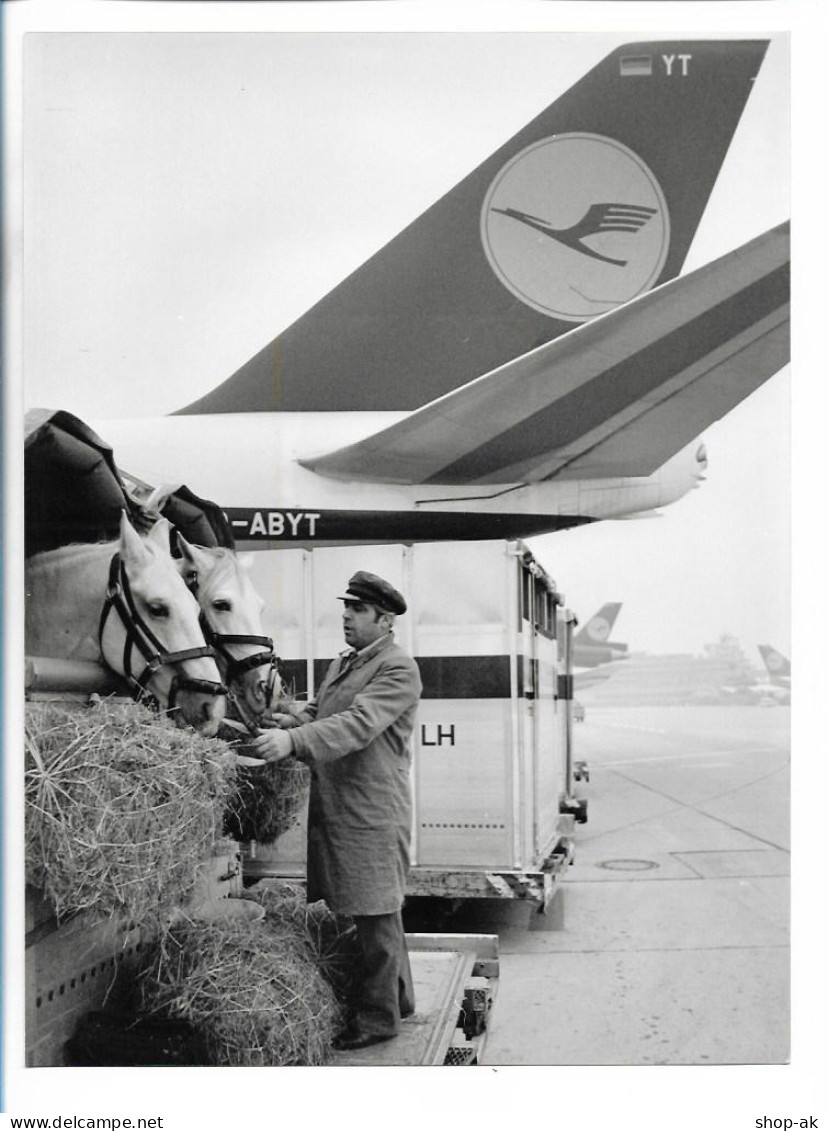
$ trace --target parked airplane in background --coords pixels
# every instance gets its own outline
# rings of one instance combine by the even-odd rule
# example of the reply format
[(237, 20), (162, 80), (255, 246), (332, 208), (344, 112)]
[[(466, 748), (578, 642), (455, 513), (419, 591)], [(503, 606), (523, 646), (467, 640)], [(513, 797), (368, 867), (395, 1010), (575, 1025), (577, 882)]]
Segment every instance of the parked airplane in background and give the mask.
[[(603, 605), (600, 609), (573, 637), (571, 651), (574, 687), (576, 691), (581, 691), (611, 677), (615, 670), (612, 665), (617, 661), (627, 659), (628, 644), (610, 641), (609, 637), (622, 606), (620, 602), (611, 602)], [(585, 715), (584, 705), (575, 699), (573, 707), (573, 718), (582, 722)]]
[(776, 649), (769, 645), (757, 645), (770, 679), (741, 686), (724, 687), (723, 690), (727, 695), (736, 697), (740, 701), (764, 706), (781, 705), (789, 705), (791, 701), (791, 674), (790, 661)]
[(771, 683), (757, 683), (743, 686), (726, 686), (722, 688), (723, 693), (738, 704), (764, 706), (782, 706), (789, 705), (791, 700), (790, 690)]
[(240, 548), (527, 537), (601, 519), (634, 516), (677, 500), (702, 481), (708, 458), (698, 435), (788, 362), (789, 235), (785, 224), (683, 277), (678, 276), (767, 49), (766, 41), (689, 41), (632, 43), (614, 51), (434, 205), (216, 389), (169, 417), (96, 423), (122, 468), (152, 484), (185, 482), (223, 507)]
[(761, 655), (769, 677), (771, 684), (790, 691), (791, 683), (791, 665), (789, 660), (777, 650), (770, 645), (758, 645), (758, 649)]
[(605, 603), (601, 608), (575, 635), (572, 642), (572, 663), (574, 667), (591, 668), (627, 658), (628, 647), (626, 643), (611, 641), (609, 637), (622, 606), (620, 602)]

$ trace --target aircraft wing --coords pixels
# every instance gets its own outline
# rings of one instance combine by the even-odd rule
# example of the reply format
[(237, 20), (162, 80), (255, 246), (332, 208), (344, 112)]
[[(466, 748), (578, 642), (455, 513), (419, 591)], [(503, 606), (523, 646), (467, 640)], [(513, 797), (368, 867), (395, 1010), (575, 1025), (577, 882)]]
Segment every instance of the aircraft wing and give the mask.
[(789, 223), (784, 223), (700, 269), (669, 282), (429, 403), (399, 422), (363, 440), (333, 452), (300, 461), (305, 468), (332, 478), (406, 484), (484, 484), (647, 476), (789, 362)]
[(610, 678), (615, 669), (609, 670), (605, 669), (601, 671), (594, 670), (575, 672), (573, 677), (575, 692), (580, 691), (599, 682), (603, 682)]

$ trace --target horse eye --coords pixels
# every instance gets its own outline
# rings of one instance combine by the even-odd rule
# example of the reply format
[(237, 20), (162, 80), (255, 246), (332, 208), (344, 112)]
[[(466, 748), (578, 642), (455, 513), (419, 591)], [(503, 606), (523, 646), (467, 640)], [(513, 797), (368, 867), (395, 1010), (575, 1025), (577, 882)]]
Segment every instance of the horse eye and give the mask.
[(167, 605), (162, 602), (150, 602), (147, 607), (151, 616), (158, 618), (165, 618), (169, 616), (169, 609)]
[(231, 603), (225, 599), (218, 599), (212, 602), (213, 606), (216, 611), (225, 612), (231, 611)]

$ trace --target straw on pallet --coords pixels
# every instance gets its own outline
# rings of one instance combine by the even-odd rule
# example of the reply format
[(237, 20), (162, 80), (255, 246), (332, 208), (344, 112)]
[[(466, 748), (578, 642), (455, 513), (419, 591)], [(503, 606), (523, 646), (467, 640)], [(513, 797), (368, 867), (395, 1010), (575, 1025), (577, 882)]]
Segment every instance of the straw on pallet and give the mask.
[(199, 866), (214, 844), (235, 780), (235, 758), (224, 743), (202, 738), (139, 706), (105, 700), (88, 707), (49, 703), (26, 704), (26, 882), (43, 891), (53, 904), (58, 918), (89, 910), (102, 917), (118, 915), (137, 923), (161, 922), (174, 907), (184, 903), (195, 885)]
[(273, 878), (261, 880), (244, 894), (264, 907), (266, 920), (273, 931), (295, 939), (305, 947), (320, 971), (333, 988), (339, 1001), (345, 1006), (358, 957), (355, 929), (350, 918), (333, 914), (323, 901), (307, 904), (303, 887), (298, 884)]
[(332, 1038), (342, 1023), (342, 1014), (333, 990), (297, 932), (290, 933), (267, 917), (260, 922), (176, 923), (161, 941), (142, 979), (143, 1008), (157, 1014), (187, 1020), (205, 1039), (212, 1064), (232, 1066), (272, 1066), (321, 1065), (327, 1060)]

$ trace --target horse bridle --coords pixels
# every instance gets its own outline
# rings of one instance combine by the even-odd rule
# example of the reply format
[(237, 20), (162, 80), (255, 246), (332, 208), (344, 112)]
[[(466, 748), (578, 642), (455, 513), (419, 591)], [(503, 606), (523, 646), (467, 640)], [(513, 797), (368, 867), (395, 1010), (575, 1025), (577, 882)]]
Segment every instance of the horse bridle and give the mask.
[[(220, 633), (213, 629), (202, 608), (199, 619), (205, 639), (212, 647), (215, 654), (223, 660), (226, 666), (225, 676), (228, 686), (228, 698), (234, 702), (239, 713), (249, 730), (255, 721), (249, 718), (240, 698), (233, 693), (231, 685), (236, 678), (248, 671), (267, 665), (269, 670), (266, 686), (266, 700), (270, 703), (282, 662), (275, 654), (272, 637), (249, 634), (234, 634)], [(229, 650), (229, 645), (246, 644), (260, 646), (263, 650), (241, 658), (234, 657)], [(197, 573), (193, 572), (184, 576), (186, 584), (197, 600), (199, 585)]]
[[(99, 624), (99, 638), (102, 645), (104, 629), (110, 613), (115, 612), (126, 632), (123, 656), (124, 675), (132, 689), (135, 700), (158, 702), (147, 687), (154, 674), (164, 665), (176, 666), (190, 659), (215, 656), (214, 648), (207, 644), (174, 652), (168, 651), (143, 618), (135, 603), (125, 568), (119, 552), (111, 559), (107, 591)], [(177, 669), (171, 681), (168, 709), (173, 710), (179, 690), (189, 690), (217, 696), (226, 696), (228, 692), (224, 683), (190, 677)], [(138, 650), (145, 662), (145, 667), (137, 678), (131, 671), (133, 649)]]

